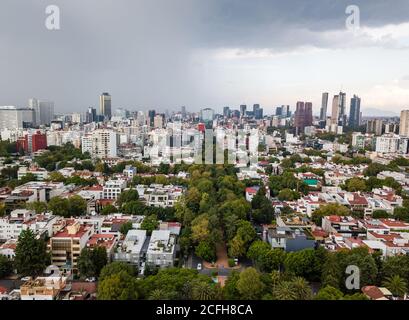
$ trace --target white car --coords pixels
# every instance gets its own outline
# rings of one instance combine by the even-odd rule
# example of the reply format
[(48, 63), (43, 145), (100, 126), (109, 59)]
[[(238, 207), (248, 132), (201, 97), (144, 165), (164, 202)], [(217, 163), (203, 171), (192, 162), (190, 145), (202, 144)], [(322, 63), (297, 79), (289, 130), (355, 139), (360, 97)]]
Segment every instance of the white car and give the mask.
[(202, 265), (200, 262), (197, 266), (197, 270), (200, 270), (198, 271), (202, 270)]
[(91, 278), (86, 278), (85, 281), (88, 282), (95, 282), (96, 280), (96, 278), (94, 277), (89, 277)]
[(23, 277), (22, 276), (21, 281), (26, 281), (24, 282), (29, 281), (32, 279), (30, 276), (29, 276), (25, 276), (27, 277)]

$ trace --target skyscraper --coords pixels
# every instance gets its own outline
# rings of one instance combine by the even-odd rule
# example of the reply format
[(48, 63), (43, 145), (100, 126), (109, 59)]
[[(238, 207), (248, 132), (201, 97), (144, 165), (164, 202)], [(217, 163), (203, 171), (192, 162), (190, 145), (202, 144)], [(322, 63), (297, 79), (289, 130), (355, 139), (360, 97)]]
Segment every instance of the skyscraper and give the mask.
[(262, 119), (263, 117), (263, 109), (262, 107), (261, 109), (259, 104), (254, 104), (253, 107), (253, 114), (256, 120), (257, 119)]
[(148, 112), (149, 126), (152, 127), (153, 127), (154, 123), (154, 119), (156, 114), (156, 111), (154, 110), (149, 110)]
[(108, 94), (110, 93), (103, 93), (100, 97), (100, 114), (104, 116), (107, 120), (111, 119), (112, 114), (111, 111), (111, 96)]
[(330, 95), (326, 92), (322, 94), (322, 100), (320, 112), (320, 121), (321, 121), (325, 122), (327, 117), (327, 113), (328, 99), (328, 95)]
[(231, 117), (230, 116), (230, 108), (227, 106), (223, 108), (223, 116), (227, 118)]
[(244, 117), (246, 115), (246, 111), (247, 107), (246, 105), (240, 105), (240, 113), (241, 117)]
[(297, 102), (296, 109), (294, 116), (294, 124), (296, 132), (297, 135), (304, 133), (304, 131), (305, 127), (313, 125), (312, 124), (312, 103), (310, 102)]
[(338, 124), (339, 112), (339, 95), (335, 95), (333, 98), (332, 106), (331, 119), (331, 124), (333, 125)]
[(90, 123), (95, 122), (97, 121), (97, 117), (96, 110), (95, 108), (89, 107), (86, 113), (86, 123)]
[(339, 109), (338, 124), (341, 126), (345, 126), (346, 124), (347, 117), (346, 114), (346, 93), (340, 92), (339, 95)]
[(403, 136), (409, 137), (409, 110), (402, 110), (401, 113), (400, 120), (399, 133), (402, 137)]
[(29, 108), (34, 109), (35, 115), (35, 125), (50, 125), (51, 122), (54, 118), (54, 103), (50, 101), (41, 100), (34, 98), (30, 99), (29, 100)]
[(349, 122), (349, 127), (354, 128), (355, 128), (359, 127), (360, 123), (360, 107), (361, 99), (356, 95), (354, 95), (351, 99), (350, 109)]

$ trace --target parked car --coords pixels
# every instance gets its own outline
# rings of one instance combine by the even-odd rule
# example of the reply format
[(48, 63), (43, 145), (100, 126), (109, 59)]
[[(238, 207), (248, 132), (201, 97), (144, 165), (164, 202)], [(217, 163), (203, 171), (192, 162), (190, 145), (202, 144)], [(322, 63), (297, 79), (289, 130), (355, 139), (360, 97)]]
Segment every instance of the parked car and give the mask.
[(96, 280), (96, 278), (94, 277), (89, 277), (91, 278), (86, 278), (85, 281), (88, 282), (95, 282)]
[(24, 277), (23, 278), (22, 276), (21, 281), (26, 281), (24, 282), (32, 280), (32, 277), (28, 276)]

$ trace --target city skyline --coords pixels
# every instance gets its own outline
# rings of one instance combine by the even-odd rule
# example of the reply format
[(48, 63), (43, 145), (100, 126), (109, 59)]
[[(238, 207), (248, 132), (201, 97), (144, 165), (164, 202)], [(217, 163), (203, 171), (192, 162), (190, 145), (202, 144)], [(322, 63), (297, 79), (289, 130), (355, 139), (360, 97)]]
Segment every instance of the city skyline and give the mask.
[[(298, 100), (307, 99), (313, 103), (313, 114), (319, 114), (322, 92), (347, 92), (347, 101), (356, 93), (362, 100), (362, 111), (372, 110), (399, 115), (400, 111), (408, 107), (409, 87), (409, 70), (404, 69), (408, 50), (409, 20), (404, 13), (409, 4), (404, 1), (392, 7), (381, 1), (355, 1), (360, 10), (361, 29), (353, 32), (345, 27), (347, 1), (314, 1), (313, 5), (305, 1), (292, 1), (290, 5), (277, 1), (214, 1), (205, 2), (177, 0), (170, 3), (165, 2), (103, 1), (53, 1), (61, 9), (61, 30), (50, 31), (44, 27), (46, 1), (31, 3), (6, 0), (2, 4), (6, 14), (0, 21), (0, 36), (8, 49), (0, 51), (0, 70), (8, 76), (0, 80), (3, 91), (0, 97), (0, 105), (26, 106), (28, 97), (42, 97), (55, 103), (56, 112), (82, 111), (91, 106), (98, 108), (98, 96), (103, 92), (109, 92), (113, 97), (113, 108), (122, 107), (130, 109), (177, 109), (185, 105), (192, 111), (199, 112), (202, 108), (260, 104), (266, 113), (272, 113), (277, 106), (289, 104), (294, 108)], [(97, 4), (99, 9), (95, 16)]]

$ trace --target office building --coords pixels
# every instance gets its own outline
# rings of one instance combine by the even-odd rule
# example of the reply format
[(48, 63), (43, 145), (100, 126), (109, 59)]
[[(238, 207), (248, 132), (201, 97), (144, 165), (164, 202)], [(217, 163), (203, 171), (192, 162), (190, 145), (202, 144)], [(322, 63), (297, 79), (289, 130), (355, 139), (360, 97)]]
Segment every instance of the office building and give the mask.
[(261, 109), (259, 104), (254, 104), (253, 107), (253, 116), (258, 120), (263, 118), (263, 109), (262, 107)]
[(96, 109), (91, 107), (89, 108), (88, 109), (86, 113), (86, 123), (90, 123), (98, 121), (97, 120), (97, 116)]
[(163, 128), (164, 126), (164, 118), (165, 118), (164, 114), (157, 114), (156, 116), (155, 114), (154, 121), (154, 125), (153, 123), (154, 128)]
[(35, 98), (31, 98), (33, 99), (29, 99), (29, 107), (30, 109), (34, 109), (35, 115), (35, 119), (34, 123), (38, 126), (43, 125), (50, 125), (52, 121), (54, 118), (54, 103), (50, 101), (46, 101), (37, 99)]
[(322, 100), (320, 112), (320, 122), (322, 122), (324, 127), (325, 127), (326, 120), (327, 118), (327, 114), (328, 98), (329, 94), (327, 93), (323, 93), (322, 96)]
[(152, 127), (154, 126), (154, 120), (156, 113), (156, 111), (154, 110), (149, 110), (148, 112), (149, 126)]
[(34, 109), (26, 108), (20, 108), (13, 106), (0, 106), (0, 130), (7, 129), (19, 129), (32, 127), (35, 123), (35, 114)]
[(405, 136), (409, 137), (409, 110), (402, 110), (401, 113), (400, 120), (399, 133), (401, 136)]
[(366, 132), (369, 133), (373, 133), (376, 135), (382, 135), (383, 129), (383, 121), (380, 119), (374, 119), (372, 120), (368, 120), (366, 126)]
[(339, 111), (339, 95), (335, 95), (333, 98), (332, 106), (331, 119), (331, 125), (338, 125)]
[(350, 109), (349, 122), (349, 127), (354, 128), (358, 128), (360, 125), (360, 121), (361, 115), (360, 108), (361, 100), (358, 96), (354, 95), (351, 99)]
[(107, 94), (105, 91), (100, 97), (100, 115), (103, 115), (106, 120), (112, 119), (111, 118), (112, 114), (111, 109), (111, 105), (112, 101), (111, 97), (108, 92)]
[(212, 128), (213, 124), (214, 116), (214, 110), (210, 108), (204, 108), (206, 109), (202, 109), (200, 113), (200, 119), (206, 126), (206, 128)]
[(244, 117), (246, 115), (246, 111), (247, 107), (246, 105), (240, 105), (240, 113), (241, 117)]
[(298, 135), (303, 134), (304, 132), (305, 127), (312, 126), (312, 119), (313, 121), (312, 112), (312, 103), (308, 102), (297, 102), (296, 109), (294, 116), (294, 126)]
[(223, 108), (223, 115), (225, 118), (229, 118), (230, 116), (230, 108), (227, 106)]

